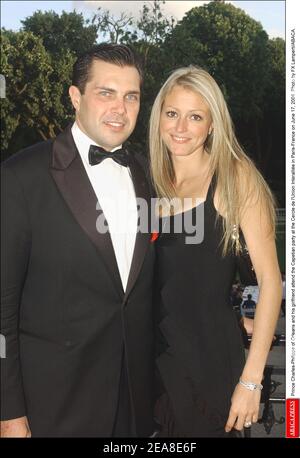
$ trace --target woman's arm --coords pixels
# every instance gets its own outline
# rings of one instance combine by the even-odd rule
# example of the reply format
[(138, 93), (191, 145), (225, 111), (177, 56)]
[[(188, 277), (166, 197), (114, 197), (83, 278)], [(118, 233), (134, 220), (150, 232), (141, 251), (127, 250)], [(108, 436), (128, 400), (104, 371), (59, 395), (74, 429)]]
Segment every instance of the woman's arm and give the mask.
[(270, 233), (270, 226), (264, 214), (262, 206), (257, 205), (253, 208), (249, 208), (245, 213), (248, 217), (246, 222), (244, 218), (241, 226), (257, 278), (260, 292), (255, 314), (253, 326), (253, 335), (247, 360), (241, 378), (246, 380), (248, 379), (254, 382), (260, 382), (263, 376), (264, 369), (274, 334), (280, 310), (282, 293), (282, 286), (281, 275), (278, 264), (275, 241), (273, 236)]
[[(253, 325), (253, 334), (247, 360), (240, 378), (246, 382), (261, 383), (265, 366), (273, 337), (280, 310), (282, 291), (282, 285), (281, 276), (278, 264), (275, 241), (263, 202), (257, 202), (244, 209), (241, 226), (257, 278), (260, 292)], [(236, 422), (235, 428), (241, 430), (246, 422), (257, 422), (260, 398), (260, 390), (251, 391), (238, 383), (232, 398), (232, 404), (226, 428), (226, 432), (230, 430)]]

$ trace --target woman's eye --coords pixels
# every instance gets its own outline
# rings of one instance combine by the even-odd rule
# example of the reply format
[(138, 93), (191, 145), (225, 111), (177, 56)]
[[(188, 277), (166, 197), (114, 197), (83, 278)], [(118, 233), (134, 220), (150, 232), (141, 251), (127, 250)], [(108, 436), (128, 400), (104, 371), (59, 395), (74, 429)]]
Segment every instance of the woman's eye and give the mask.
[(198, 121), (200, 121), (202, 118), (200, 115), (194, 114), (191, 116), (191, 119)]
[(169, 118), (173, 118), (178, 114), (174, 111), (167, 111), (166, 114)]

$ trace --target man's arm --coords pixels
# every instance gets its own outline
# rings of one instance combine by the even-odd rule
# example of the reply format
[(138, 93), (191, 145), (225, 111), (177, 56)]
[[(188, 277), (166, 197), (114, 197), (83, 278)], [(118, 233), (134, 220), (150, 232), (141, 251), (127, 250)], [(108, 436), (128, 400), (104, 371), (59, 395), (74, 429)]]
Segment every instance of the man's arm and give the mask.
[[(1, 367), (1, 421), (1, 435), (10, 435), (9, 430), (22, 435), (27, 435), (26, 415), (19, 355), (18, 323), (19, 319), (19, 309), (30, 253), (31, 238), (28, 211), (23, 188), (15, 173), (11, 169), (10, 165), (5, 163), (1, 170), (1, 299), (1, 326), (2, 342), (4, 342), (4, 357), (0, 359)], [(15, 422), (5, 422), (15, 418)]]

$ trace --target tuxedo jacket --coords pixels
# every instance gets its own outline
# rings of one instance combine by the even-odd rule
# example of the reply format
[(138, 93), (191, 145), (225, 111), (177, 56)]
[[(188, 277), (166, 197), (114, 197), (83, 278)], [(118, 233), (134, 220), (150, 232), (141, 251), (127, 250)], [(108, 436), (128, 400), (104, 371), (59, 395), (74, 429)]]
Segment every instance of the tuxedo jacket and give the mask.
[[(126, 369), (135, 428), (137, 436), (149, 436), (153, 431), (153, 369), (154, 363), (153, 342), (152, 291), (154, 248), (150, 240), (150, 233), (137, 233), (136, 242), (127, 287), (124, 293), (110, 234), (101, 234), (97, 231), (96, 220), (100, 213), (96, 197), (73, 139), (70, 126), (55, 139), (29, 147), (5, 161), (2, 167), (2, 279), (1, 333), (5, 338), (6, 358), (1, 359), (1, 419), (6, 420), (27, 415), (33, 436), (88, 436), (107, 437), (111, 435), (118, 401), (118, 391), (123, 355)], [(136, 195), (150, 201), (151, 190), (144, 165), (138, 154), (133, 154), (130, 169)]]

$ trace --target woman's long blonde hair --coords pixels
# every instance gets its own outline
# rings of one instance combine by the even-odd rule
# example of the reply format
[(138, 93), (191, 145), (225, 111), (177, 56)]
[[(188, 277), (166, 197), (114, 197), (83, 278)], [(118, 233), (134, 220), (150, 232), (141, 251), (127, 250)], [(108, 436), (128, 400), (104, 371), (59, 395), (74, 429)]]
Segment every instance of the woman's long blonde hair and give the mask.
[[(166, 97), (175, 86), (181, 86), (202, 96), (208, 104), (212, 118), (213, 130), (206, 140), (205, 149), (210, 155), (210, 171), (211, 175), (215, 174), (219, 197), (219, 203), (223, 216), (223, 255), (232, 247), (237, 253), (239, 249), (239, 239), (233, 236), (239, 231), (243, 210), (249, 205), (259, 201), (264, 212), (269, 222), (271, 232), (275, 237), (275, 203), (273, 195), (264, 179), (251, 160), (245, 153), (236, 138), (231, 118), (223, 95), (219, 87), (210, 74), (201, 68), (192, 66), (177, 69), (168, 78), (158, 93), (152, 108), (149, 127), (149, 142), (152, 180), (158, 197), (163, 197), (171, 199), (177, 196), (174, 185), (175, 175), (170, 153), (162, 139), (160, 131), (160, 120), (162, 108)], [(241, 181), (241, 177), (247, 177)]]

